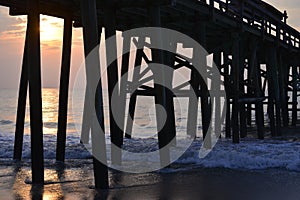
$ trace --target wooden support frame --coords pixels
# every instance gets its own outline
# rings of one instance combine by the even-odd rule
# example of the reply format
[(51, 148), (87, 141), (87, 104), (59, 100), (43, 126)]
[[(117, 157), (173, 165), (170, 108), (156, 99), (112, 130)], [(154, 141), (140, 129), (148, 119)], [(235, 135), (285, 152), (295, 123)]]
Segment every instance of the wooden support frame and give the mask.
[[(145, 42), (145, 38), (143, 37), (139, 37), (138, 39), (136, 55), (134, 66), (132, 82), (135, 83), (139, 81), (139, 77), (141, 70), (141, 66), (143, 58), (143, 49)], [(133, 123), (135, 114), (135, 111), (137, 99), (137, 95), (136, 91), (134, 92), (132, 92), (130, 97), (129, 104), (128, 118), (127, 119), (125, 135), (126, 138), (131, 138), (132, 136)]]

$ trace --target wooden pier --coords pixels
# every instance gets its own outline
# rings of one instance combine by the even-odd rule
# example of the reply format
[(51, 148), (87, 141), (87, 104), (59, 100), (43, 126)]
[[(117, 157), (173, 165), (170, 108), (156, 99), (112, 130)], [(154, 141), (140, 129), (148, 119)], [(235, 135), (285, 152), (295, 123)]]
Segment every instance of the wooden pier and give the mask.
[[(265, 122), (264, 108), (267, 108), (272, 137), (280, 135), (282, 126), (296, 126), (298, 111), (298, 99), (300, 72), (300, 33), (287, 24), (287, 12), (282, 12), (270, 5), (259, 0), (132, 0), (67, 0), (63, 1), (55, 0), (0, 0), (0, 5), (9, 7), (11, 15), (27, 15), (28, 19), (20, 84), (14, 152), (14, 159), (21, 161), (27, 91), (29, 87), (32, 158), (32, 179), (34, 184), (42, 184), (44, 180), (43, 151), (43, 138), (41, 83), (40, 38), (39, 30), (40, 20), (40, 14), (63, 18), (64, 22), (63, 52), (61, 68), (59, 111), (57, 142), (57, 160), (63, 162), (65, 157), (66, 132), (71, 49), (72, 27), (83, 27), (84, 50), (86, 56), (99, 44), (101, 31), (104, 26), (106, 38), (115, 35), (117, 31), (124, 31), (141, 27), (162, 27), (178, 31), (191, 37), (206, 49), (208, 54), (213, 54), (213, 58), (222, 76), (227, 97), (227, 106), (225, 135), (237, 144), (241, 137), (247, 137), (247, 126), (251, 124), (252, 114), (255, 113), (255, 121), (257, 128), (258, 138), (263, 139), (265, 130)], [(217, 110), (220, 110), (220, 99), (212, 99), (209, 95), (209, 90), (220, 89), (220, 85), (214, 85), (209, 88), (194, 68), (192, 61), (177, 55), (170, 55), (156, 49), (151, 49), (152, 58), (150, 61), (141, 49), (136, 52), (135, 66), (138, 68), (142, 61), (149, 63), (161, 63), (169, 66), (174, 70), (185, 67), (191, 70), (191, 79), (185, 81), (195, 93), (198, 99), (189, 100), (188, 132), (191, 136), (196, 137), (197, 115), (192, 110), (198, 109), (198, 103), (200, 99), (202, 116), (203, 138), (207, 134), (212, 114), (210, 109), (213, 100)], [(138, 95), (154, 96), (156, 104), (161, 105), (168, 113), (166, 123), (161, 124), (160, 116), (157, 114), (157, 125), (162, 127), (158, 135), (159, 148), (164, 147), (176, 136), (174, 114), (173, 93), (156, 83), (153, 88), (145, 85), (140, 87), (133, 93), (122, 83), (120, 89), (120, 113), (124, 114), (128, 112), (130, 117), (134, 118), (136, 99)], [(86, 144), (89, 140), (89, 131), (96, 132), (93, 120), (100, 121), (100, 127), (104, 130), (102, 89), (100, 84), (96, 89), (98, 95), (91, 93), (93, 85), (89, 80), (101, 75), (100, 67), (86, 63), (87, 86), (83, 117), (82, 142)], [(111, 142), (118, 147), (122, 147), (124, 134), (129, 138), (133, 123), (127, 123), (126, 134), (118, 127), (114, 118), (110, 117)], [(107, 165), (94, 158), (95, 188), (108, 188)], [(116, 60), (108, 68), (107, 72), (110, 102), (113, 90), (118, 82), (118, 64)], [(132, 38), (139, 38), (135, 41), (142, 46), (152, 45), (146, 43), (143, 36), (131, 35), (124, 39), (123, 49), (129, 48)], [(160, 70), (152, 71), (154, 83), (161, 77), (172, 88), (172, 73), (159, 76)], [(121, 74), (124, 75), (128, 72), (129, 54), (124, 54), (122, 59)], [(121, 153), (116, 147), (112, 161), (117, 164), (121, 162)], [(174, 88), (177, 92), (176, 96), (188, 96), (183, 83), (182, 88)], [(129, 110), (125, 110), (125, 95), (131, 94)], [(138, 82), (143, 78), (142, 73), (137, 69), (133, 79)], [(91, 116), (94, 104), (95, 95), (97, 99), (97, 116)], [(112, 49), (108, 54), (117, 54), (116, 43)], [(168, 150), (161, 152), (161, 156), (168, 159)], [(181, 41), (171, 41), (175, 48)], [(206, 64), (206, 55), (201, 60)], [(150, 43), (156, 43), (153, 37)], [(197, 56), (194, 51), (193, 57)]]

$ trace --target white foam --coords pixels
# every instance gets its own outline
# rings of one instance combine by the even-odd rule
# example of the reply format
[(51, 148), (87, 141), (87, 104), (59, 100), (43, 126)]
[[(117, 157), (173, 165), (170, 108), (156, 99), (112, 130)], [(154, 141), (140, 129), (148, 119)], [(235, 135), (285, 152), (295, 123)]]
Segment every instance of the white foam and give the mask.
[[(296, 171), (300, 171), (300, 142), (294, 142), (274, 140), (266, 140), (264, 141), (252, 139), (242, 140), (240, 144), (233, 144), (230, 140), (220, 139), (210, 153), (205, 158), (201, 159), (199, 157), (199, 152), (201, 145), (201, 139), (196, 139), (191, 146), (174, 164), (180, 165), (179, 168), (183, 170), (191, 166), (206, 167), (210, 168), (217, 167), (221, 167), (233, 169), (256, 169), (279, 168)], [(66, 159), (84, 159), (91, 158), (90, 153), (83, 147), (85, 146), (79, 144), (79, 137), (71, 134), (67, 136), (66, 155)], [(139, 139), (125, 140), (127, 150), (137, 152), (146, 152), (158, 150), (157, 140), (153, 138), (147, 139)], [(0, 133), (0, 158), (12, 158), (13, 152), (14, 136), (12, 135)], [(55, 159), (56, 137), (52, 135), (44, 135), (44, 155), (46, 159)], [(23, 158), (30, 158), (30, 135), (24, 135)], [(135, 161), (128, 158), (126, 158), (130, 161)], [(149, 157), (150, 161), (153, 159)], [(176, 142), (180, 143), (180, 140)]]

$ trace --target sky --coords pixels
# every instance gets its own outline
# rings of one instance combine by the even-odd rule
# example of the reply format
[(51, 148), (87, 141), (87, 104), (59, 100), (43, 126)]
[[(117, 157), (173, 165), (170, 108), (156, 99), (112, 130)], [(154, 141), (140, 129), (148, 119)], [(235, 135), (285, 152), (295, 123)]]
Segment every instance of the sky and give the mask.
[[(13, 17), (8, 15), (9, 9), (0, 6), (0, 84), (0, 88), (18, 88), (24, 48), (26, 24), (26, 16), (21, 16)], [(41, 47), (42, 81), (43, 87), (52, 87), (57, 88), (59, 84), (59, 75), (60, 73), (62, 40), (63, 36), (63, 20), (57, 18), (41, 15)], [(296, 29), (300, 31), (300, 1), (296, 0), (264, 0), (282, 11), (287, 10), (289, 18), (288, 19), (288, 23)], [(82, 37), (82, 30), (79, 28), (73, 28), (72, 48), (71, 69), (71, 86), (76, 73), (84, 59)]]

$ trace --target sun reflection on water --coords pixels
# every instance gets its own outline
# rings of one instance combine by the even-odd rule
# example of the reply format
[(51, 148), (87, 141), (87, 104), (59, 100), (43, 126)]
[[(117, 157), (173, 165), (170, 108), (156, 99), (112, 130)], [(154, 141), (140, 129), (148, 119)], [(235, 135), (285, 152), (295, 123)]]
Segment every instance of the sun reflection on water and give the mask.
[(44, 129), (43, 127), (44, 134), (56, 134), (57, 127), (58, 113), (58, 90), (56, 89), (51, 89), (47, 88), (42, 90), (43, 108), (43, 115)]
[(40, 185), (34, 185), (30, 184), (29, 177), (31, 177), (31, 170), (27, 170), (21, 169), (16, 175), (15, 182), (13, 186), (13, 191), (16, 199), (28, 200), (33, 199), (54, 200), (58, 200), (63, 199), (64, 195), (62, 189), (62, 185), (59, 178), (57, 171), (48, 169), (49, 170), (45, 170), (45, 182), (46, 184), (44, 186)]

